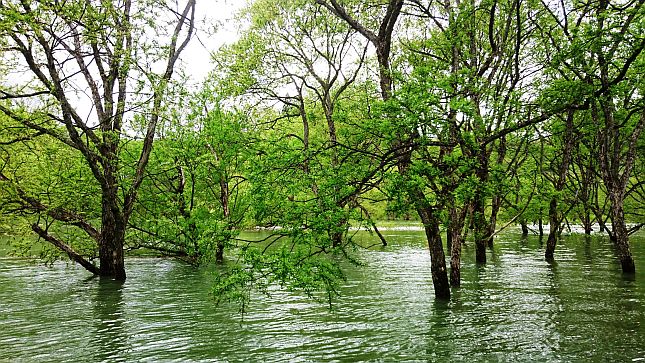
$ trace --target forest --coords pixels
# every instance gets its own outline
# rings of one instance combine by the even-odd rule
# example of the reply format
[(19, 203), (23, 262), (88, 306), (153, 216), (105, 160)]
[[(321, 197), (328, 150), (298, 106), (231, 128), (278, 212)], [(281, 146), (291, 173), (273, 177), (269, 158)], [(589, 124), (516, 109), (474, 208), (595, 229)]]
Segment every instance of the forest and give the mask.
[[(202, 60), (186, 59), (184, 49), (218, 33), (201, 11), (208, 1), (122, 0), (0, 0), (0, 235), (12, 254), (76, 262), (92, 275), (125, 281), (128, 255), (172, 256), (190, 265), (218, 264), (212, 295), (218, 300), (247, 303), (253, 291), (266, 292), (275, 284), (313, 296), (335, 297), (344, 276), (344, 263), (357, 263), (356, 250), (387, 247), (388, 239), (378, 227), (409, 219), (422, 225), (431, 263), (430, 272), (435, 299), (445, 300), (461, 285), (462, 246), (473, 245), (476, 263), (484, 265), (499, 233), (511, 227), (544, 238), (543, 254), (546, 261), (558, 261), (557, 247), (563, 233), (606, 234), (614, 247), (615, 262), (626, 276), (636, 271), (630, 238), (645, 222), (645, 0), (255, 0), (237, 14), (239, 37)], [(190, 62), (202, 62), (210, 71), (205, 78), (190, 82)], [(380, 241), (370, 246), (355, 236), (357, 230), (367, 230)], [(242, 231), (262, 229), (262, 239), (247, 239)]]

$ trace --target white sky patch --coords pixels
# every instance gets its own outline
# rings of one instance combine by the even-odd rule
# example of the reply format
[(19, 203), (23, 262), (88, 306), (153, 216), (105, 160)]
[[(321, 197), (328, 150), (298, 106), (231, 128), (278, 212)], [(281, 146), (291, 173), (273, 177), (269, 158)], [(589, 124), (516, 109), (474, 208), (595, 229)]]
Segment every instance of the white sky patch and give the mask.
[(248, 4), (246, 0), (202, 0), (197, 2), (196, 7), (196, 16), (198, 20), (198, 30), (196, 34), (182, 54), (182, 59), (185, 71), (190, 77), (192, 82), (199, 83), (204, 80), (213, 67), (211, 57), (218, 49), (224, 45), (233, 43), (239, 39), (238, 31), (236, 22), (234, 18), (237, 13)]

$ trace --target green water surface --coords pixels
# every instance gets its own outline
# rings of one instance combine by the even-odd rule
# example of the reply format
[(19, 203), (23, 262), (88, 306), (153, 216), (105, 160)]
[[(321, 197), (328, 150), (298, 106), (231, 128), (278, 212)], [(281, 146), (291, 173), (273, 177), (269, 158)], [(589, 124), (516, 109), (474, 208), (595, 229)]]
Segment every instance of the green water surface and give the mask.
[[(385, 231), (390, 244), (387, 248), (357, 252), (366, 266), (346, 266), (347, 280), (331, 311), (327, 305), (309, 300), (299, 294), (276, 289), (270, 297), (256, 296), (243, 318), (235, 305), (215, 306), (209, 293), (212, 276), (208, 269), (196, 269), (171, 259), (127, 258), (128, 279), (124, 285), (91, 277), (81, 268), (63, 263), (48, 267), (10, 258), (0, 258), (0, 361), (73, 361), (96, 362), (174, 361), (257, 362), (359, 361), (412, 362), (504, 361), (509, 362), (620, 362), (645, 361), (645, 237), (633, 236), (632, 243), (638, 273), (634, 276), (622, 276), (610, 243), (605, 236), (564, 236), (556, 251), (557, 264), (550, 265), (543, 260), (543, 247), (537, 237), (522, 238), (518, 234), (508, 233), (497, 238), (495, 250), (489, 252), (487, 266), (475, 266), (472, 242), (465, 247), (462, 273), (463, 287), (454, 291), (450, 302), (434, 301), (430, 272), (430, 260), (421, 231)], [(366, 241), (371, 238), (366, 233), (358, 236)]]

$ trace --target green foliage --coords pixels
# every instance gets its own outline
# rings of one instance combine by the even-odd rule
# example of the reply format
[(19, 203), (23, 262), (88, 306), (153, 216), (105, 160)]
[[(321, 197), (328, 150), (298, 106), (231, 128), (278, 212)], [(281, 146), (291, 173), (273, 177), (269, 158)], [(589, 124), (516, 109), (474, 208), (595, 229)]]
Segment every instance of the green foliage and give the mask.
[[(9, 240), (14, 255), (29, 257), (37, 254), (47, 262), (66, 257), (66, 254), (43, 241), (35, 245), (30, 226), (33, 221), (33, 210), (28, 208), (28, 202), (19, 197), (23, 195), (41, 202), (44, 208), (38, 218), (52, 231), (66, 240), (70, 246), (88, 256), (97, 256), (97, 246), (86, 238), (83, 233), (47, 215), (47, 211), (54, 211), (61, 208), (82, 211), (78, 214), (89, 221), (100, 219), (100, 191), (92, 181), (93, 177), (91, 172), (80, 156), (49, 137), (41, 136), (32, 139), (28, 138), (31, 133), (25, 131), (8, 118), (0, 117), (3, 141), (9, 143), (0, 149), (0, 174), (9, 179), (0, 181), (0, 209), (1, 213), (0, 222), (4, 227), (0, 231), (15, 237)], [(19, 143), (11, 141), (25, 139)]]
[[(165, 138), (158, 140), (139, 199), (139, 206), (133, 218), (131, 240), (146, 248), (184, 257), (191, 263), (199, 264), (214, 260), (220, 250), (234, 246), (233, 241), (241, 229), (250, 225), (247, 215), (250, 205), (247, 175), (250, 164), (249, 160), (254, 151), (254, 130), (245, 114), (221, 110), (217, 99), (207, 87), (192, 96), (192, 111), (187, 115), (176, 114), (175, 123), (167, 126)], [(209, 112), (202, 111), (214, 107)]]
[(247, 246), (240, 251), (238, 260), (234, 266), (226, 266), (226, 270), (218, 274), (212, 293), (218, 302), (228, 301), (239, 304), (242, 312), (251, 300), (253, 290), (269, 295), (275, 289), (276, 285), (291, 291), (303, 291), (307, 296), (328, 302), (331, 306), (333, 298), (337, 296), (339, 283), (345, 278), (336, 261), (327, 256), (311, 252), (303, 241), (304, 235), (291, 237), (300, 240), (274, 248), (271, 252), (267, 253), (266, 248), (259, 248)]
[[(626, 212), (635, 222), (642, 222), (644, 136), (632, 139), (642, 129), (645, 57), (638, 51), (643, 29), (643, 5), (622, 9), (565, 1), (566, 15), (549, 3), (535, 1), (423, 2), (405, 3), (400, 22), (393, 26), (390, 69), (378, 69), (373, 36), (365, 31), (377, 28), (388, 7), (377, 1), (342, 1), (348, 15), (365, 28), (351, 24), (314, 1), (256, 0), (239, 16), (245, 27), (239, 39), (213, 55), (215, 68), (196, 93), (181, 84), (167, 84), (148, 69), (169, 50), (138, 27), (132, 47), (117, 49), (121, 71), (142, 72), (134, 83), (136, 112), (127, 120), (124, 131), (104, 130), (95, 134), (105, 145), (87, 142), (92, 153), (115, 144), (114, 170), (120, 192), (133, 186), (143, 143), (125, 134), (144, 134), (153, 105), (145, 92), (169, 92), (157, 112), (164, 117), (128, 227), (128, 249), (146, 248), (196, 264), (213, 262), (226, 250), (226, 263), (219, 266), (213, 293), (216, 299), (248, 305), (254, 290), (269, 294), (276, 286), (331, 301), (343, 280), (342, 263), (353, 260), (352, 251), (360, 245), (351, 239), (351, 228), (371, 226), (376, 219), (405, 218), (426, 207), (442, 226), (450, 226), (461, 212), (467, 218), (459, 232), (464, 237), (472, 227), (480, 241), (494, 232), (498, 219), (528, 223), (548, 219), (550, 201), (558, 201), (556, 213), (571, 220), (607, 221), (608, 190), (618, 182), (628, 181)], [(38, 109), (1, 101), (15, 113), (53, 131), (49, 137), (21, 127), (9, 118), (1, 118), (1, 171), (12, 183), (0, 181), (1, 207), (0, 231), (16, 224), (11, 218), (21, 218), (21, 234), (35, 218), (21, 209), (20, 192), (47, 202), (47, 209), (37, 213), (43, 223), (85, 255), (95, 257), (97, 246), (67, 224), (47, 218), (48, 212), (64, 207), (78, 212), (86, 220), (97, 224), (101, 217), (101, 190), (85, 157), (55, 137), (68, 131), (47, 115), (59, 105), (55, 101)], [(84, 20), (81, 39), (91, 45), (112, 34), (106, 23), (121, 21), (118, 2), (35, 3), (41, 14), (20, 12), (13, 1), (2, 7), (0, 29), (5, 45), (13, 32), (42, 32), (43, 25), (57, 17)], [(154, 23), (156, 33), (164, 31), (158, 20), (160, 1), (140, 2), (134, 17), (138, 24)], [(265, 240), (245, 241), (239, 233), (253, 227), (267, 228)], [(380, 97), (377, 76), (392, 76), (392, 97)], [(569, 165), (561, 172), (569, 128), (574, 128)], [(55, 249), (44, 247), (41, 252), (47, 258), (59, 257)], [(16, 249), (28, 253), (31, 241), (21, 240)], [(571, 111), (573, 125), (564, 122)]]

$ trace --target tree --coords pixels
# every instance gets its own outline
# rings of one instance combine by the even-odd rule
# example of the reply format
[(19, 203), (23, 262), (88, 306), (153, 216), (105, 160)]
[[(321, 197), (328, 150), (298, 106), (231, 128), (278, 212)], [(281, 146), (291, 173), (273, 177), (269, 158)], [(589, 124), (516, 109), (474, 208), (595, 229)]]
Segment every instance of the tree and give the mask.
[[(559, 150), (561, 150), (561, 155), (558, 151), (551, 163), (553, 166), (552, 175), (545, 175), (549, 181), (553, 184), (554, 192), (550, 199), (549, 208), (549, 225), (550, 227), (546, 245), (545, 258), (551, 262), (554, 258), (554, 253), (558, 237), (561, 230), (561, 225), (566, 215), (562, 210), (562, 206), (558, 207), (558, 203), (562, 198), (562, 194), (565, 188), (575, 142), (573, 133), (575, 129), (574, 124), (574, 111), (570, 110), (566, 115), (563, 126), (556, 123), (554, 128), (559, 126), (564, 128)], [(557, 139), (557, 135), (552, 135), (552, 139)]]
[[(3, 1), (0, 5), (2, 19), (1, 37), (10, 58), (18, 60), (28, 75), (15, 83), (3, 82), (0, 92), (3, 100), (0, 110), (22, 128), (29, 137), (45, 135), (60, 144), (61, 148), (81, 155), (101, 193), (100, 227), (83, 215), (84, 211), (67, 211), (64, 206), (49, 206), (29, 195), (26, 180), (13, 179), (3, 174), (1, 180), (17, 185), (16, 204), (46, 218), (46, 226), (36, 221), (30, 227), (39, 237), (64, 251), (75, 261), (94, 274), (125, 281), (124, 252), (125, 235), (150, 156), (157, 128), (163, 115), (167, 92), (180, 55), (193, 35), (195, 15), (195, 0), (188, 0), (183, 8), (174, 9), (162, 1), (142, 2), (122, 0), (118, 1), (37, 1)], [(50, 223), (79, 227), (97, 245), (99, 258), (98, 268), (85, 256), (75, 251), (49, 228)], [(120, 163), (124, 145), (131, 140), (139, 127), (144, 129), (138, 157), (130, 175), (124, 176)], [(166, 26), (161, 25), (163, 17), (148, 16), (153, 8), (166, 10), (171, 19)], [(145, 32), (146, 25), (157, 23), (155, 36)], [(163, 65), (161, 72), (154, 72), (155, 61)], [(88, 98), (76, 97), (87, 90)], [(154, 45), (163, 44), (159, 49)]]
[(557, 93), (566, 89), (566, 98), (576, 98), (584, 100), (585, 106), (582, 111), (589, 113), (594, 127), (582, 131), (586, 133), (595, 133), (595, 137), (600, 146), (598, 154), (600, 175), (607, 192), (612, 229), (612, 235), (624, 273), (634, 273), (635, 267), (628, 240), (629, 231), (625, 224), (624, 207), (627, 188), (637, 159), (636, 150), (639, 138), (645, 126), (645, 108), (642, 90), (643, 50), (645, 46), (645, 40), (640, 36), (645, 13), (642, 1), (631, 1), (621, 7), (604, 0), (597, 3), (578, 6), (576, 2), (563, 2), (557, 5), (542, 4), (541, 11), (549, 16), (541, 22), (536, 22), (548, 50), (544, 60), (550, 65), (552, 80), (551, 89), (553, 103)]
[(231, 265), (223, 274), (220, 285), (228, 295), (247, 289), (248, 276), (260, 275), (303, 290), (323, 287), (332, 295), (340, 270), (338, 256), (351, 260), (350, 253), (356, 245), (347, 231), (352, 223), (363, 223), (378, 233), (361, 196), (375, 185), (392, 160), (391, 154), (380, 155), (381, 140), (364, 131), (371, 123), (365, 116), (369, 107), (362, 100), (375, 88), (366, 82), (358, 85), (365, 60), (366, 48), (354, 30), (343, 21), (327, 14), (321, 6), (304, 1), (257, 1), (244, 12), (251, 26), (238, 42), (218, 53), (216, 57), (219, 68), (215, 73), (225, 103), (233, 102), (252, 117), (251, 127), (258, 131), (253, 160), (245, 175), (250, 189), (251, 210), (255, 222), (262, 226), (276, 227), (262, 242), (237, 243), (240, 265)]
[(216, 92), (206, 84), (199, 92), (189, 94), (191, 100), (187, 106), (179, 102), (174, 106), (181, 110), (191, 109), (190, 114), (175, 112), (176, 119), (167, 129), (165, 136), (157, 141), (140, 194), (140, 200), (131, 220), (132, 239), (138, 239), (137, 247), (146, 248), (179, 258), (196, 265), (214, 260), (219, 263), (223, 262), (225, 248), (234, 247), (234, 239), (247, 221), (247, 214), (249, 210), (248, 161), (252, 157), (255, 134), (247, 114), (231, 110), (224, 110)]
[[(408, 145), (417, 137), (417, 129), (402, 128), (394, 132), (395, 137), (388, 149), (397, 151), (397, 167), (402, 178), (401, 184), (405, 189), (423, 223), (431, 255), (431, 272), (436, 297), (444, 299), (449, 298), (450, 292), (445, 261), (445, 257), (440, 234), (440, 222), (438, 218), (438, 212), (429, 200), (421, 186), (410, 179), (410, 172), (412, 164), (412, 148)], [(318, 3), (325, 7), (333, 14), (347, 23), (369, 41), (375, 49), (378, 65), (378, 76), (382, 101), (386, 104), (392, 100), (393, 94), (393, 79), (391, 65), (391, 55), (393, 34), (404, 4), (403, 0), (390, 0), (384, 5), (378, 7), (377, 23), (373, 25), (378, 31), (371, 30), (366, 23), (362, 23), (356, 15), (366, 15), (360, 13), (350, 14), (344, 5), (335, 0), (317, 0)], [(383, 117), (388, 118), (395, 118), (385, 106)]]
[[(365, 60), (366, 47), (356, 41), (355, 32), (340, 20), (323, 14), (319, 5), (303, 2), (257, 1), (249, 10), (249, 17), (254, 20), (245, 37), (256, 40), (252, 46), (261, 51), (265, 64), (261, 68), (252, 70), (257, 74), (255, 83), (246, 92), (259, 96), (266, 102), (278, 102), (282, 107), (284, 120), (298, 119), (302, 124), (302, 131), (287, 135), (302, 142), (302, 171), (311, 184), (309, 188), (320, 210), (332, 208), (328, 234), (335, 248), (341, 245), (348, 228), (348, 215), (352, 208), (347, 208), (363, 190), (357, 187), (348, 196), (342, 191), (343, 185), (351, 184), (357, 173), (347, 173), (348, 169), (341, 165), (341, 161), (360, 163), (360, 159), (350, 155), (344, 147), (353, 130), (346, 125), (345, 118), (339, 115), (343, 98), (357, 78)], [(326, 141), (321, 144), (316, 142), (315, 132), (321, 128), (314, 125), (320, 114), (326, 123)], [(320, 160), (323, 155), (329, 159), (324, 162), (325, 177), (321, 178), (323, 170), (318, 169), (313, 161)], [(317, 180), (312, 177), (319, 173)]]

